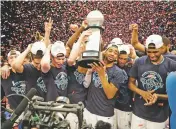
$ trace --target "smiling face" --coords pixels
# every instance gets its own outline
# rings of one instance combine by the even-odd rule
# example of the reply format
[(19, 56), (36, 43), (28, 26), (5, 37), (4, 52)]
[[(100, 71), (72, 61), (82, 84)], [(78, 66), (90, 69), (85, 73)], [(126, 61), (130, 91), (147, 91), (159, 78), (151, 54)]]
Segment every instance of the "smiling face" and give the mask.
[(118, 65), (122, 68), (125, 66), (128, 61), (128, 54), (119, 54), (118, 61)]
[(41, 63), (41, 58), (34, 58), (32, 61), (33, 66), (38, 70), (41, 70), (41, 66), (40, 61)]
[(17, 58), (17, 57), (16, 53), (15, 55), (10, 55), (8, 58), (8, 62), (10, 65), (11, 66), (13, 61)]
[(41, 70), (41, 64), (40, 64), (43, 56), (42, 53), (37, 53), (36, 55), (32, 54), (31, 57), (32, 61), (32, 65), (38, 70)]
[(119, 48), (115, 47), (111, 46), (113, 47), (108, 48), (105, 53), (105, 57), (104, 55), (105, 58), (104, 58), (107, 62), (111, 63), (115, 61), (116, 59), (117, 61), (118, 53), (118, 49)]
[(61, 68), (65, 61), (65, 57), (62, 53), (62, 55), (57, 55), (59, 56), (55, 57), (52, 56), (52, 65), (57, 68)]
[(152, 62), (158, 62), (160, 60), (163, 50), (163, 48), (162, 47), (158, 49), (157, 50), (153, 44), (152, 44), (150, 45), (149, 46), (147, 50), (147, 54), (149, 58), (151, 61)]

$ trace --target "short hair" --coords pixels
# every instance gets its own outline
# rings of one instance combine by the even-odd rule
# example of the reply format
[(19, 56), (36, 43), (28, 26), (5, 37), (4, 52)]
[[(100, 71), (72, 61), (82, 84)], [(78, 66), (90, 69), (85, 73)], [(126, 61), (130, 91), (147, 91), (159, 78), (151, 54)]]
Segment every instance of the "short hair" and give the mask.
[(29, 59), (31, 58), (31, 54), (33, 54), (31, 52), (27, 54), (26, 58)]
[(32, 53), (30, 52), (29, 52), (26, 57), (27, 60), (28, 58), (31, 62), (32, 57)]
[(155, 49), (155, 44), (154, 43), (150, 43), (148, 46), (148, 48)]
[(119, 54), (127, 54), (127, 52), (125, 51), (120, 51)]
[(38, 54), (35, 54), (31, 53), (32, 60), (33, 59), (41, 59), (43, 56), (43, 51), (42, 50), (38, 50), (37, 53)]
[(168, 40), (170, 39), (165, 36), (162, 36), (162, 39), (165, 46), (166, 44), (166, 46), (172, 43), (170, 42), (172, 41)]
[(95, 129), (111, 129), (111, 124), (107, 122), (104, 122), (100, 120), (100, 121), (97, 122), (95, 126)]

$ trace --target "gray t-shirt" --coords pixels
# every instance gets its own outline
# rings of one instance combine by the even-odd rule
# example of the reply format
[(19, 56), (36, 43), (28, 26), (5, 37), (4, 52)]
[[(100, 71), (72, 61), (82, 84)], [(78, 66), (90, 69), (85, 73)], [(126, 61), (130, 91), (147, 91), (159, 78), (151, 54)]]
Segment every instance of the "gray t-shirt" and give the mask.
[[(116, 98), (115, 96), (113, 99), (108, 99), (105, 93), (104, 92), (103, 87), (101, 83), (101, 81), (98, 75), (98, 73), (94, 72), (92, 75), (92, 81), (90, 85), (88, 90), (88, 94), (86, 102), (86, 109), (92, 113), (98, 115), (106, 117), (110, 117), (114, 115), (114, 109)], [(126, 83), (127, 79), (128, 78), (126, 73), (117, 66), (115, 65), (113, 65), (113, 66), (106, 69), (107, 76), (108, 82), (113, 84), (113, 85), (119, 89), (120, 89), (120, 87)]]
[[(130, 77), (136, 78), (138, 82), (138, 88), (139, 88), (145, 91), (151, 90), (155, 90), (155, 93), (160, 94), (166, 94), (166, 85), (165, 87), (166, 78), (169, 72), (174, 71), (176, 71), (176, 62), (166, 57), (164, 57), (164, 61), (161, 64), (157, 65), (152, 64), (147, 56), (143, 56), (145, 57), (138, 58), (135, 62), (135, 63), (131, 69), (130, 73)], [(137, 116), (150, 121), (157, 122), (164, 122), (168, 117), (168, 101), (164, 100), (159, 100), (154, 104), (151, 106), (145, 106), (144, 103), (146, 103), (142, 97), (137, 94), (136, 94), (134, 103), (133, 112)], [(162, 104), (164, 105), (162, 106), (158, 106)]]
[(48, 73), (43, 74), (44, 82), (47, 88), (46, 101), (55, 101), (58, 96), (65, 96), (66, 98), (67, 94), (67, 89), (68, 81), (66, 67), (64, 64), (61, 68), (58, 68), (51, 66), (51, 68)]

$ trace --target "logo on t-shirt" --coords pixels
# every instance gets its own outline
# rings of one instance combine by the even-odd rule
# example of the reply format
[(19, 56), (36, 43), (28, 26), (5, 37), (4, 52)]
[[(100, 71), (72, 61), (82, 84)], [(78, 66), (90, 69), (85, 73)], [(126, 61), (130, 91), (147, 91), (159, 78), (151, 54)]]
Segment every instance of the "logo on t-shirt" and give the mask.
[(47, 92), (47, 90), (43, 80), (42, 77), (39, 77), (37, 80), (37, 85), (41, 90), (43, 92)]
[[(97, 72), (94, 72), (93, 75), (93, 80), (94, 86), (98, 88), (102, 88), (102, 84)], [(107, 75), (106, 73), (106, 76), (108, 79)]]
[(61, 72), (56, 76), (56, 80), (54, 81), (57, 86), (58, 89), (65, 90), (67, 88), (68, 82), (67, 74), (65, 72)]
[(74, 73), (75, 76), (78, 83), (81, 84), (82, 84), (85, 76), (83, 76), (85, 75), (80, 73), (76, 70)]
[(161, 77), (159, 74), (153, 71), (148, 71), (144, 73), (143, 72), (141, 79), (140, 80), (142, 83), (144, 89), (147, 90), (156, 90), (160, 88), (163, 88), (164, 85)]
[(11, 89), (13, 91), (17, 94), (23, 94), (24, 95), (26, 91), (26, 86), (25, 81), (18, 81), (16, 82), (12, 81), (13, 88), (12, 86)]

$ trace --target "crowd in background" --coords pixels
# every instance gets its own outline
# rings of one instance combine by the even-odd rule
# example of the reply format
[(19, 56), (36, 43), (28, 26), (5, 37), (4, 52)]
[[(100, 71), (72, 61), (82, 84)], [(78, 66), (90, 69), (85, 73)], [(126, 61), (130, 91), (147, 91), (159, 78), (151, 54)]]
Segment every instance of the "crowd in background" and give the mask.
[(1, 2), (1, 53), (4, 57), (9, 50), (15, 47), (15, 48), (21, 51), (23, 51), (29, 43), (33, 43), (35, 40), (35, 35), (38, 30), (44, 36), (44, 23), (50, 16), (54, 21), (52, 31), (50, 39), (53, 41), (60, 40), (66, 42), (73, 33), (69, 28), (70, 24), (76, 24), (80, 25), (90, 11), (97, 9), (101, 11), (105, 18), (104, 24), (105, 30), (103, 34), (103, 40), (108, 43), (110, 41), (115, 37), (120, 37), (124, 42), (129, 43), (131, 37), (131, 33), (129, 29), (129, 24), (134, 23), (139, 24), (139, 40), (143, 43), (146, 37), (154, 33), (167, 36), (171, 40), (172, 44), (176, 44), (176, 30), (175, 24), (176, 18), (176, 11), (175, 9), (176, 5), (176, 1), (159, 1), (161, 2), (149, 1), (151, 2), (145, 1), (140, 2), (138, 1), (88, 1), (39, 1), (34, 1), (30, 2), (22, 1), (5, 2)]
[[(17, 57), (18, 55), (16, 51), (9, 54), (11, 57), (8, 56), (8, 63), (4, 61), (7, 69), (5, 71), (11, 72), (10, 75), (9, 80), (4, 79), (4, 89), (7, 88), (6, 92), (19, 84), (29, 84), (28, 89), (32, 86), (36, 87), (37, 86), (41, 89), (44, 97), (51, 93), (52, 100), (57, 100), (52, 98), (59, 95), (54, 88), (55, 84), (60, 91), (65, 86), (65, 91), (63, 96), (70, 96), (71, 99), (73, 95), (83, 95), (69, 87), (73, 86), (73, 89), (79, 85), (83, 86), (85, 72), (83, 76), (74, 65), (75, 61), (72, 61), (70, 67), (75, 67), (73, 72), (71, 68), (67, 70), (63, 67), (65, 58), (65, 51), (62, 53), (57, 47), (57, 39), (66, 43), (70, 36), (74, 33), (70, 26), (72, 24), (76, 24), (80, 26), (83, 21), (89, 12), (96, 9), (101, 11), (105, 18), (104, 24), (103, 41), (108, 44), (112, 39), (117, 37), (121, 38), (124, 43), (130, 43), (131, 37), (132, 37), (129, 25), (136, 22), (139, 26), (139, 40), (141, 43), (145, 43), (145, 38), (152, 34), (159, 34), (150, 40), (157, 48), (157, 43), (163, 46), (166, 51), (156, 51), (159, 53), (169, 57), (176, 57), (170, 54), (168, 50), (170, 44), (165, 43), (164, 40), (163, 35), (169, 38), (172, 45), (175, 45), (175, 51), (176, 49), (176, 9), (176, 1), (141, 1), (143, 2), (135, 1), (67, 1), (5, 1), (1, 3), (2, 18), (1, 25), (1, 52), (0, 61), (7, 58), (5, 57), (10, 50), (11, 49), (16, 49), (22, 52), (27, 48), (20, 58)], [(115, 97), (117, 88), (121, 89), (117, 92), (122, 96), (118, 98), (120, 104), (122, 99), (131, 101), (132, 96), (127, 94), (129, 86), (131, 91), (135, 92), (134, 87), (136, 81), (131, 81), (131, 79), (143, 78), (142, 83), (138, 83), (141, 89), (138, 98), (139, 105), (145, 105), (143, 109), (145, 109), (147, 105), (140, 103), (142, 96), (147, 104), (157, 104), (156, 105), (155, 111), (163, 116), (159, 118), (157, 114), (155, 119), (160, 121), (163, 127), (168, 124), (164, 122), (169, 116), (159, 110), (169, 111), (165, 108), (158, 108), (160, 103), (156, 103), (157, 99), (164, 98), (168, 98), (159, 95), (164, 93), (166, 95), (165, 91), (166, 87), (161, 87), (165, 89), (161, 93), (155, 84), (155, 77), (161, 77), (165, 82), (168, 72), (175, 71), (175, 62), (167, 58), (156, 56), (159, 59), (163, 58), (159, 63), (150, 55), (147, 47), (142, 46), (143, 52), (147, 52), (149, 58), (152, 63), (146, 61), (142, 65), (136, 61), (137, 62), (131, 70), (131, 66), (137, 57), (134, 50), (134, 48), (132, 53), (129, 47), (129, 55), (126, 48), (125, 48), (111, 44), (110, 47), (113, 47), (113, 57), (109, 48), (104, 56), (108, 56), (104, 60), (114, 66), (109, 73), (106, 74), (104, 67), (97, 65), (92, 67), (94, 70), (95, 66), (97, 71), (87, 71), (90, 78), (89, 85), (94, 84), (89, 87), (88, 97), (86, 92), (86, 108), (96, 113), (87, 112), (86, 116), (90, 116), (96, 119), (101, 115), (112, 122), (111, 125), (115, 124), (119, 126), (120, 124), (115, 123), (111, 120), (114, 120), (113, 116), (114, 108), (110, 101)], [(53, 24), (49, 23), (52, 27), (50, 38), (52, 43), (56, 42), (56, 49), (53, 44), (46, 49), (52, 49), (44, 55), (45, 51), (38, 48), (35, 47), (43, 44), (33, 45), (27, 45), (36, 42), (36, 32), (39, 32), (43, 37), (47, 27), (44, 23), (50, 18), (55, 22)], [(154, 94), (150, 93), (151, 95), (150, 103), (148, 103), (145, 99), (146, 92), (152, 87), (157, 90)], [(74, 46), (72, 50), (74, 50), (71, 55), (78, 54), (82, 41), (87, 41), (80, 36), (78, 42), (80, 46), (78, 48)], [(151, 115), (147, 112), (142, 113), (143, 110), (135, 110), (140, 114), (139, 117), (143, 119), (142, 115), (151, 117), (152, 121), (156, 121), (152, 118), (156, 115)], [(133, 117), (134, 122), (133, 123), (130, 117), (129, 122), (122, 119), (117, 118), (117, 120), (121, 120), (126, 122), (129, 127), (132, 123), (137, 126), (136, 121)], [(21, 73), (22, 72), (25, 77), (20, 80), (14, 79), (13, 76), (21, 76), (15, 73)], [(29, 56), (33, 63), (27, 63), (28, 67), (24, 67), (25, 60)], [(154, 82), (149, 88), (146, 84), (146, 89), (142, 88), (149, 80)], [(140, 66), (140, 72), (145, 74), (140, 75), (136, 75), (137, 67)], [(116, 88), (110, 86), (111, 89), (102, 86), (111, 84), (110, 80)], [(133, 104), (127, 104), (130, 108), (124, 112), (132, 111), (131, 106)], [(120, 67), (127, 71), (128, 74), (123, 73), (120, 69)], [(128, 86), (127, 80), (127, 75), (131, 78)], [(166, 83), (159, 79), (159, 84), (163, 85)], [(95, 122), (94, 119), (87, 118), (91, 123)], [(116, 60), (118, 55), (118, 60), (116, 66), (114, 63), (114, 59)], [(6, 66), (10, 64), (12, 67), (12, 71)], [(126, 57), (119, 57), (125, 53), (122, 52), (126, 52)], [(73, 57), (67, 60), (78, 59), (78, 57)], [(107, 75), (109, 76), (108, 81), (104, 82)], [(10, 84), (8, 89), (6, 85), (8, 80)], [(70, 90), (67, 95), (67, 83)], [(100, 98), (102, 99), (100, 104), (96, 105)], [(159, 39), (161, 41), (154, 42), (155, 39)], [(84, 31), (81, 35), (87, 36)], [(119, 86), (125, 82), (124, 87)], [(134, 27), (132, 32), (136, 32), (135, 27)], [(158, 74), (153, 76), (153, 71)], [(149, 41), (148, 46), (153, 45)], [(132, 62), (130, 66), (126, 64), (130, 62)], [(55, 71), (54, 76), (50, 72)], [(96, 91), (91, 87), (97, 87)], [(116, 116), (122, 116), (116, 112)], [(60, 47), (65, 49), (64, 44)], [(12, 60), (16, 58), (15, 64)], [(117, 78), (121, 76), (124, 80)], [(55, 67), (50, 66), (51, 62)], [(106, 110), (99, 110), (99, 107)], [(23, 55), (26, 54), (25, 59), (24, 60)], [(44, 72), (47, 76), (42, 76)], [(56, 54), (55, 49), (59, 50)], [(121, 106), (116, 105), (117, 109)], [(39, 54), (41, 58), (37, 59)], [(150, 67), (155, 69), (151, 71)], [(140, 61), (145, 58), (141, 57)], [(77, 83), (73, 84), (72, 85), (72, 81)], [(35, 74), (27, 74), (30, 72)], [(147, 75), (146, 79), (143, 75)], [(94, 95), (98, 95), (97, 99)], [(68, 73), (68, 79), (67, 76), (66, 70)], [(135, 98), (135, 103), (138, 101)], [(64, 70), (64, 72), (60, 71), (58, 70)], [(48, 89), (46, 90), (46, 83)], [(93, 117), (95, 113), (97, 116)], [(127, 62), (121, 61), (122, 59)], [(3, 72), (2, 68), (0, 72)], [(47, 77), (44, 80), (43, 77)], [(82, 88), (88, 88), (85, 86)], [(99, 88), (105, 88), (102, 90)], [(96, 100), (93, 103), (92, 100)], [(126, 107), (123, 104), (122, 107)], [(59, 60), (59, 62), (54, 61)], [(126, 92), (121, 92), (121, 90)], [(131, 127), (135, 129), (136, 127)], [(108, 72), (109, 67), (107, 69)]]

